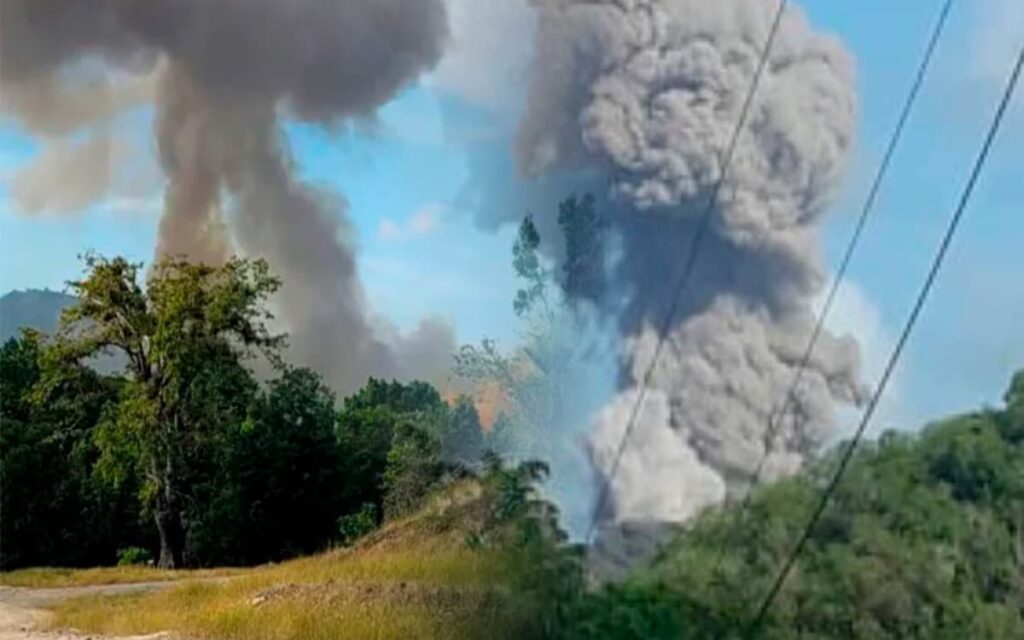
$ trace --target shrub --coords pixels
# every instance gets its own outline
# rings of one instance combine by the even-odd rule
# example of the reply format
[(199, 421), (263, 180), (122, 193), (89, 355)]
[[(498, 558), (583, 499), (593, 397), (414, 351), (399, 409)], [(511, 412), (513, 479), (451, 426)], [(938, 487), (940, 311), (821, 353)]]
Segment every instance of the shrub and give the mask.
[(118, 566), (126, 566), (147, 565), (153, 563), (153, 555), (146, 549), (138, 547), (128, 547), (118, 551)]
[(339, 543), (344, 546), (350, 546), (357, 540), (368, 534), (377, 528), (379, 521), (377, 507), (372, 503), (367, 503), (357, 512), (346, 515), (338, 519)]

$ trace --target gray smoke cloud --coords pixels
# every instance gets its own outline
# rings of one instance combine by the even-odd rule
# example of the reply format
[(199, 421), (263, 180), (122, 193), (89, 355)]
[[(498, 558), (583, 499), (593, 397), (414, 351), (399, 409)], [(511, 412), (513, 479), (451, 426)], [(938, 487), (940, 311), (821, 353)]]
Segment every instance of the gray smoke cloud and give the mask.
[[(744, 489), (763, 454), (769, 417), (785, 395), (813, 327), (812, 303), (825, 281), (818, 236), (821, 219), (842, 176), (853, 141), (856, 111), (852, 65), (838, 41), (814, 32), (799, 11), (791, 8), (785, 17), (687, 291), (653, 376), (651, 388), (615, 480), (608, 478), (641, 379), (649, 365), (670, 298), (711, 191), (722, 172), (721, 157), (733, 131), (771, 25), (776, 2), (750, 0), (532, 0), (537, 20), (534, 58), (526, 107), (518, 126), (516, 154), (520, 172), (545, 191), (554, 183), (598, 189), (621, 242), (621, 254), (613, 268), (621, 299), (613, 301), (622, 342), (619, 393), (599, 415), (588, 439), (592, 462), (610, 487), (609, 521), (656, 520), (680, 522)], [(819, 343), (789, 412), (768, 452), (765, 481), (793, 471), (833, 432), (836, 407), (862, 401), (858, 347), (851, 339), (825, 334)], [(553, 203), (537, 211), (557, 211)]]
[[(3, 3), (1, 52), (5, 110), (32, 132), (65, 133), (106, 120), (123, 107), (141, 102), (149, 95), (132, 83), (151, 77), (156, 108), (155, 132), (160, 163), (168, 182), (156, 252), (216, 263), (238, 247), (246, 254), (267, 258), (285, 283), (276, 304), (291, 335), (291, 358), (321, 371), (338, 391), (352, 391), (369, 375), (405, 377), (438, 370), (440, 363), (425, 361), (444, 352), (445, 366), (455, 344), (451, 328), (432, 319), (412, 334), (384, 342), (368, 316), (342, 197), (298, 180), (279, 125), (282, 115), (336, 129), (353, 120), (372, 118), (375, 110), (439, 60), (448, 33), (443, 0), (222, 0), (104, 0), (86, 3), (54, 0), (10, 0)], [(98, 69), (108, 81), (81, 92), (83, 73)], [(102, 182), (103, 176), (92, 176), (84, 183)], [(93, 193), (81, 188), (79, 200)]]
[(35, 215), (48, 211), (67, 211), (76, 210), (86, 206), (105, 194), (111, 182), (111, 169), (116, 151), (114, 142), (105, 131), (100, 131), (80, 141), (61, 139), (45, 146), (43, 151), (29, 163), (19, 168), (12, 177), (10, 183), (11, 196), (23, 213)]

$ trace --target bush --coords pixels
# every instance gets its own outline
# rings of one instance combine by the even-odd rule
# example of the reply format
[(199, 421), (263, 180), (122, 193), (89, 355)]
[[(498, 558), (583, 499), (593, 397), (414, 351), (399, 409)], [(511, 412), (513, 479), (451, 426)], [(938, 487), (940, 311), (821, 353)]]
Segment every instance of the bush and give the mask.
[(118, 566), (132, 566), (153, 564), (153, 555), (146, 549), (138, 547), (129, 547), (118, 551)]
[(338, 519), (338, 525), (339, 541), (342, 546), (349, 546), (377, 528), (379, 520), (377, 507), (372, 503), (366, 503), (358, 512), (346, 515)]
[(436, 490), (446, 471), (446, 465), (440, 460), (440, 445), (436, 437), (427, 430), (409, 422), (400, 422), (396, 426), (384, 473), (384, 516), (388, 521), (407, 516), (422, 506), (427, 497)]

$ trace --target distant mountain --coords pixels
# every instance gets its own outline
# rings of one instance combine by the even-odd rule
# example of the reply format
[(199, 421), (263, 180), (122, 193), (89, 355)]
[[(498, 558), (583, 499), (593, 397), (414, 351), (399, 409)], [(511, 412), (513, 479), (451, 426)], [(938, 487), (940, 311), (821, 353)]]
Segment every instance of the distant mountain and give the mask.
[[(58, 329), (60, 316), (62, 310), (75, 304), (77, 300), (74, 296), (48, 290), (11, 291), (0, 298), (0, 345), (12, 337), (18, 336), (22, 328), (32, 328), (51, 336)], [(122, 371), (127, 361), (122, 353), (112, 353), (91, 358), (85, 362), (100, 373), (109, 374)]]
[(25, 291), (12, 291), (0, 297), (0, 342), (5, 342), (10, 338), (18, 335), (21, 328), (32, 328), (48, 334), (54, 333), (58, 327), (60, 314), (63, 309), (76, 303), (76, 298), (60, 292), (45, 290), (29, 290)]

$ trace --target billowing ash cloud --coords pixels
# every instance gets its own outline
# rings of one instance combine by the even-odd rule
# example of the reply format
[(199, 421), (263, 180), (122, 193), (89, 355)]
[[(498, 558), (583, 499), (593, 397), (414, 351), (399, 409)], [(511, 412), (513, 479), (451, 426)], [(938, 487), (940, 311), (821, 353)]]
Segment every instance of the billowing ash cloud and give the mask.
[[(280, 115), (335, 128), (347, 120), (373, 117), (375, 109), (439, 60), (448, 31), (442, 0), (146, 0), (102, 0), (87, 3), (50, 0), (10, 0), (3, 3), (1, 51), (5, 109), (31, 131), (50, 134), (70, 132), (108, 120), (119, 109), (139, 102), (138, 78), (155, 78), (156, 132), (159, 160), (168, 181), (157, 254), (178, 254), (205, 261), (223, 260), (236, 242), (243, 253), (266, 257), (285, 283), (277, 303), (291, 333), (292, 357), (325, 373), (336, 388), (348, 392), (369, 376), (409, 375), (440, 366), (426, 355), (452, 351), (452, 330), (432, 321), (394, 346), (379, 340), (367, 316), (342, 198), (298, 181), (280, 129)], [(98, 68), (125, 82), (90, 83), (91, 91), (81, 91), (83, 72)]]
[[(641, 417), (610, 490), (609, 520), (682, 520), (744, 488), (763, 453), (769, 415), (784, 396), (813, 327), (812, 301), (825, 283), (817, 237), (824, 208), (842, 176), (854, 135), (855, 101), (850, 60), (836, 41), (813, 32), (797, 9), (786, 15), (681, 308), (668, 334)], [(557, 184), (597, 188), (621, 241), (621, 256), (613, 267), (622, 299), (605, 302), (615, 310), (623, 344), (619, 394), (600, 415), (590, 438), (592, 461), (607, 480), (639, 384), (651, 360), (657, 335), (712, 188), (721, 173), (721, 157), (736, 124), (777, 6), (775, 2), (746, 0), (533, 0), (538, 24), (527, 106), (518, 126), (516, 153), (521, 174), (533, 179), (538, 194)], [(835, 406), (861, 401), (858, 348), (851, 340), (824, 335), (797, 394), (797, 404), (782, 424), (765, 468), (768, 478), (796, 470), (807, 452), (824, 441), (833, 427)], [(558, 211), (553, 202), (533, 213)]]

